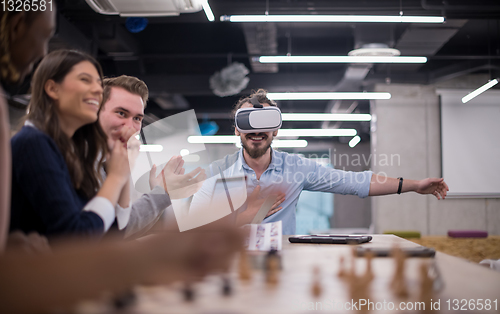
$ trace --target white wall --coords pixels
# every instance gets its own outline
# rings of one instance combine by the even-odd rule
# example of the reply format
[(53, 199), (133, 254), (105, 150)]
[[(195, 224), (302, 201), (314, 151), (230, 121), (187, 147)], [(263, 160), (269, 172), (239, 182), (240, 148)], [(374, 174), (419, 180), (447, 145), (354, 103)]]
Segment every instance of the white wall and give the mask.
[[(393, 97), (389, 100), (373, 101), (371, 110), (375, 118), (372, 124), (372, 154), (398, 154), (401, 160), (400, 164), (386, 165), (372, 162), (372, 171), (392, 177), (418, 179), (441, 176), (441, 148), (439, 99), (433, 86), (391, 84), (393, 85), (377, 85), (374, 90), (390, 92)], [(439, 201), (433, 196), (425, 196), (414, 193), (408, 193), (399, 195), (382, 196), (372, 198), (372, 217), (376, 233), (386, 230), (418, 230), (424, 235), (445, 235), (449, 229), (477, 229), (486, 230), (491, 234), (500, 234), (500, 199), (448, 199)], [(469, 79), (446, 83), (446, 87), (478, 86), (476, 80)]]

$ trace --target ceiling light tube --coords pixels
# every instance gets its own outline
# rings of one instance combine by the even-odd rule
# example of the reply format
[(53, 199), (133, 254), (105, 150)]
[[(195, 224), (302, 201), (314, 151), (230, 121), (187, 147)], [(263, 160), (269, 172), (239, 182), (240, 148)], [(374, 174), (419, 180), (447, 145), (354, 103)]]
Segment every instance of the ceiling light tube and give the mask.
[(325, 137), (346, 136), (353, 136), (357, 135), (356, 129), (280, 129), (277, 136), (280, 137)]
[(352, 138), (349, 142), (349, 146), (352, 148), (356, 146), (361, 140), (362, 139), (358, 136), (356, 136)]
[(208, 20), (211, 22), (213, 22), (215, 19), (214, 15), (212, 11), (208, 2), (208, 0), (202, 0), (202, 6), (204, 11), (206, 15)]
[(267, 96), (269, 99), (276, 100), (385, 100), (391, 98), (391, 94), (387, 92), (288, 92), (286, 93), (268, 93)]
[(410, 16), (398, 15), (394, 16), (372, 15), (224, 15), (220, 17), (220, 21), (241, 22), (330, 22), (353, 23), (444, 23), (445, 18), (440, 16)]
[(361, 63), (365, 64), (374, 63), (426, 63), (428, 58), (421, 56), (260, 56), (257, 60), (261, 63)]
[(215, 135), (213, 136), (189, 136), (187, 139), (189, 143), (193, 143), (198, 144), (200, 143), (205, 144), (234, 144), (239, 142), (240, 140), (238, 136), (234, 135)]
[(371, 121), (371, 114), (345, 114), (323, 113), (282, 113), (282, 121)]
[[(324, 137), (347, 136), (353, 136), (357, 135), (356, 129), (279, 129), (277, 137)], [(189, 143), (202, 144), (236, 144), (240, 142), (240, 137), (235, 135), (214, 135), (212, 136), (189, 136), (187, 140)]]
[[(306, 140), (278, 140), (276, 139), (272, 141), (271, 147), (276, 148), (302, 148), (307, 147), (308, 143)], [(236, 143), (236, 147), (240, 148), (242, 147), (241, 142), (237, 142), (239, 143)]]
[(489, 89), (497, 84), (498, 84), (498, 79), (494, 79), (492, 80), (491, 80), (486, 84), (480, 87), (462, 98), (462, 102), (465, 103)]

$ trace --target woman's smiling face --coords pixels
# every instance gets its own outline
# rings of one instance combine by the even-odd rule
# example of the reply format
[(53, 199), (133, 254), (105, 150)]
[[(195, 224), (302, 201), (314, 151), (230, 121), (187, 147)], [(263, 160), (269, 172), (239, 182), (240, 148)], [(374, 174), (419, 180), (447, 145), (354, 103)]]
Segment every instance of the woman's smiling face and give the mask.
[(101, 78), (97, 69), (90, 61), (82, 61), (74, 66), (70, 72), (66, 75), (61, 83), (56, 83), (53, 92), (52, 97), (57, 105), (57, 112), (62, 125), (77, 129), (82, 126), (95, 122), (98, 117), (98, 112), (101, 104), (103, 91)]

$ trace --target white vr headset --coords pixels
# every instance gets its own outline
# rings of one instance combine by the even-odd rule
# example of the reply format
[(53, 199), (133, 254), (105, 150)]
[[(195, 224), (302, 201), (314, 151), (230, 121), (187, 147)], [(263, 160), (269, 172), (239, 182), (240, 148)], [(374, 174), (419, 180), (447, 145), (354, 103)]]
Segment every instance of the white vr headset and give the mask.
[(276, 131), (282, 127), (282, 118), (280, 109), (274, 106), (264, 107), (255, 98), (251, 98), (250, 101), (254, 107), (252, 108), (246, 108), (237, 110), (235, 117), (235, 124), (238, 131), (242, 133), (255, 133)]

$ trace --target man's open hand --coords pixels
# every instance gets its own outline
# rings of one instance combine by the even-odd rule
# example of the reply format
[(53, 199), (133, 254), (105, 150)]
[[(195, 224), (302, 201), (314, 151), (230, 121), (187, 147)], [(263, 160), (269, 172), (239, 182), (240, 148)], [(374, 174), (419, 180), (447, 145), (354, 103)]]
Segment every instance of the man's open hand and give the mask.
[(156, 174), (156, 165), (154, 165), (150, 172), (150, 186), (152, 190), (157, 185), (164, 188), (164, 189), (169, 195), (171, 199), (182, 199), (191, 196), (199, 190), (206, 179), (207, 178), (204, 170), (199, 167), (187, 174), (183, 174), (186, 170), (182, 167), (184, 163), (181, 156), (174, 156), (167, 163), (158, 176)]
[(438, 200), (443, 199), (447, 196), (447, 191), (449, 191), (448, 185), (445, 183), (443, 178), (429, 178), (418, 181), (417, 187), (415, 191), (420, 194), (433, 194)]

